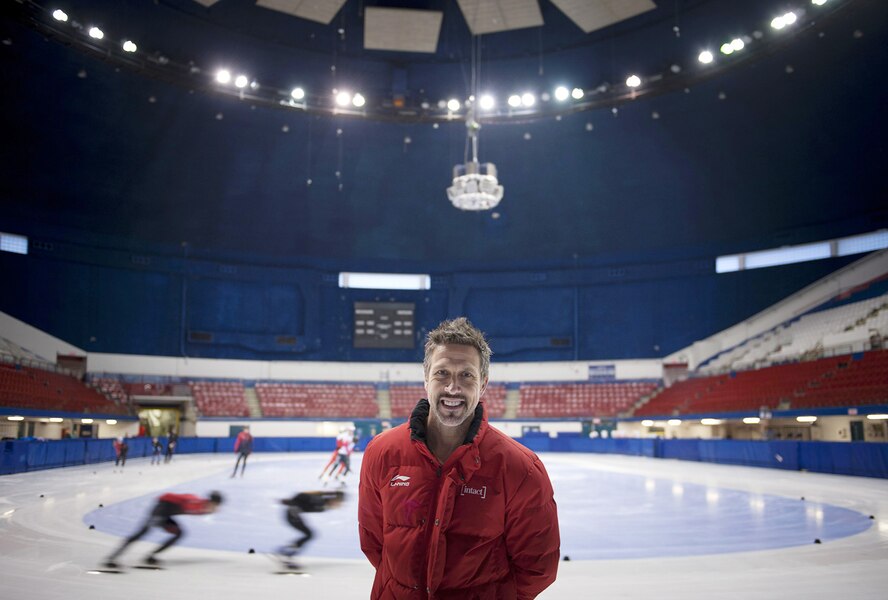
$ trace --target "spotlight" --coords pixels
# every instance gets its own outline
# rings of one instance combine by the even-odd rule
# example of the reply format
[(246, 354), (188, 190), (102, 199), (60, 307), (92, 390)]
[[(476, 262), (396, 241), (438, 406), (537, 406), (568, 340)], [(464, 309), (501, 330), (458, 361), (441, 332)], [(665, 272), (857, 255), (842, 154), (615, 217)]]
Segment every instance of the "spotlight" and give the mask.
[(828, 0), (812, 0), (812, 4), (817, 5), (815, 6), (820, 6), (824, 5), (827, 1)]
[(81, 419), (81, 421), (82, 424), (91, 424), (93, 423), (93, 419), (89, 418), (85, 418)]
[(482, 110), (490, 110), (494, 108), (495, 104), (495, 99), (490, 95), (482, 95), (479, 101), (479, 105)]
[(305, 92), (301, 87), (297, 87), (292, 89), (291, 93), (291, 97), (295, 100), (302, 100), (305, 96)]
[(736, 38), (731, 41), (731, 46), (733, 50), (738, 51), (742, 50), (745, 46), (745, 44), (743, 40), (739, 38)]
[(348, 106), (351, 102), (351, 94), (346, 91), (336, 92), (335, 99), (336, 105), (343, 106)]
[(529, 93), (524, 93), (521, 97), (521, 104), (526, 107), (530, 107), (534, 105), (536, 100), (533, 94)]
[(777, 30), (780, 30), (786, 27), (795, 23), (798, 17), (792, 12), (788, 12), (781, 16), (775, 17), (771, 22), (771, 27)]
[(569, 91), (566, 87), (560, 86), (555, 89), (554, 95), (557, 101), (563, 101), (567, 100), (570, 95)]
[(366, 101), (364, 97), (360, 93), (356, 93), (352, 99), (352, 104), (356, 107), (361, 107), (365, 105)]
[(68, 16), (63, 10), (58, 9), (53, 11), (52, 15), (55, 20), (62, 22), (68, 22)]
[(517, 95), (511, 95), (508, 99), (508, 103), (510, 107), (516, 108), (520, 106), (521, 104), (521, 97)]
[(133, 41), (127, 40), (123, 43), (122, 47), (125, 52), (132, 53), (136, 52), (137, 46)]
[(103, 31), (97, 27), (91, 27), (88, 31), (88, 35), (93, 38), (99, 40), (103, 39), (104, 35)]
[(724, 43), (720, 48), (720, 50), (723, 54), (728, 55), (732, 54), (734, 51), (734, 49), (730, 43)]
[(627, 87), (635, 88), (641, 85), (641, 79), (636, 75), (632, 75), (627, 78), (626, 83)]
[(454, 112), (458, 111), (460, 109), (461, 103), (456, 99), (450, 99), (447, 103), (447, 107), (449, 111)]
[(10, 421), (23, 421), (25, 417), (21, 416), (9, 416), (6, 418)]
[(117, 424), (118, 421), (115, 419), (107, 419), (105, 423), (109, 425), (113, 425)]
[(244, 75), (239, 75), (235, 78), (234, 83), (236, 87), (241, 89), (247, 86), (249, 82), (248, 78)]
[(571, 93), (572, 98), (573, 98), (577, 100), (582, 99), (584, 96), (584, 90), (580, 88), (573, 88), (573, 89)]
[(708, 64), (713, 63), (714, 57), (711, 51), (707, 50), (701, 52), (698, 56), (698, 61), (704, 64)]
[(231, 80), (231, 75), (229, 71), (225, 69), (222, 69), (216, 72), (216, 81), (221, 84), (228, 84)]
[(643, 420), (642, 419), (641, 424), (643, 427), (651, 427), (654, 425), (654, 421), (652, 420)]

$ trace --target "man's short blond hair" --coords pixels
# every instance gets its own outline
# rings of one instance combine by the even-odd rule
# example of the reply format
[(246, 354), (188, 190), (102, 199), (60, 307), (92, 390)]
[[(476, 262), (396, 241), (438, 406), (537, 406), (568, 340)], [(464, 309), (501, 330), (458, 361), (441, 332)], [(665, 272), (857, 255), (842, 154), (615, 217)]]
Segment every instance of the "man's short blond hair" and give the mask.
[(437, 346), (452, 344), (471, 346), (478, 350), (480, 357), (480, 374), (482, 382), (488, 379), (490, 360), (492, 352), (483, 333), (472, 325), (464, 316), (448, 321), (444, 321), (427, 335), (423, 365), (425, 375), (428, 376), (432, 354)]

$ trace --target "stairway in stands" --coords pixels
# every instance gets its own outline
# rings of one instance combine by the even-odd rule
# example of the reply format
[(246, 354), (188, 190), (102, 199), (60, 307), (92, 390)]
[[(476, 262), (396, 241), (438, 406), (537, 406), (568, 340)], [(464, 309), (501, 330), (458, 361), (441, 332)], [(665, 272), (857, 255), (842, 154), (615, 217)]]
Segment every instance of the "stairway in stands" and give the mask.
[(249, 412), (249, 416), (252, 418), (260, 418), (263, 416), (256, 391), (254, 387), (244, 387), (244, 396)]

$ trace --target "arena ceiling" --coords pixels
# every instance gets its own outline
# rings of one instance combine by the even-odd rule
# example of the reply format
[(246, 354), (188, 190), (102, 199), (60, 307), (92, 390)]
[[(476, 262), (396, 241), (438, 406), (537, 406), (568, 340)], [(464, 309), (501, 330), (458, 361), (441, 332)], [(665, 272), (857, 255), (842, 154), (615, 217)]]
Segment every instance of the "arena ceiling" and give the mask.
[[(888, 227), (884, 176), (888, 6), (879, 0), (831, 0), (820, 6), (806, 0), (581, 2), (565, 0), (314, 1), (252, 0), (60, 1), (4, 2), (0, 24), (0, 65), (8, 83), (0, 103), (3, 132), (0, 231), (98, 247), (351, 269), (436, 270), (598, 263), (657, 262), (689, 257), (700, 258), (855, 234)], [(495, 163), (505, 195), (494, 211), (460, 212), (446, 199), (454, 165), (467, 161), (466, 107), (472, 93), (492, 95), (494, 107), (478, 111), (480, 160)], [(778, 31), (770, 21), (792, 11), (797, 19)], [(582, 90), (582, 97), (557, 100), (556, 87)], [(509, 96), (531, 93), (535, 103), (509, 106)], [(727, 56), (718, 49), (738, 38), (744, 47)], [(219, 83), (218, 70), (228, 69), (233, 82)], [(352, 93), (346, 104), (337, 105), (335, 92)], [(712, 63), (699, 62), (703, 50), (713, 52)], [(92, 26), (103, 29), (103, 39), (89, 37)], [(127, 39), (136, 45), (136, 52), (122, 51)], [(68, 21), (51, 17), (60, 8)], [(365, 104), (350, 102), (358, 92)], [(233, 83), (243, 73), (244, 88)]]

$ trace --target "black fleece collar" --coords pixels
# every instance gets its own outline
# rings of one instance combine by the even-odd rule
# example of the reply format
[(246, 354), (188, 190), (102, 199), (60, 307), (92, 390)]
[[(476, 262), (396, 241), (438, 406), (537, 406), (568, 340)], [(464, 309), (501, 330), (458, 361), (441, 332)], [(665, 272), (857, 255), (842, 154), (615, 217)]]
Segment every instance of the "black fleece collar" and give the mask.
[[(426, 443), (427, 424), (430, 411), (430, 402), (426, 399), (421, 399), (417, 404), (412, 412), (409, 422), (411, 434), (411, 438)], [(463, 444), (468, 444), (473, 441), (479, 430), (483, 420), (484, 413), (482, 404), (480, 401), (475, 409), (474, 416), (466, 435)]]

